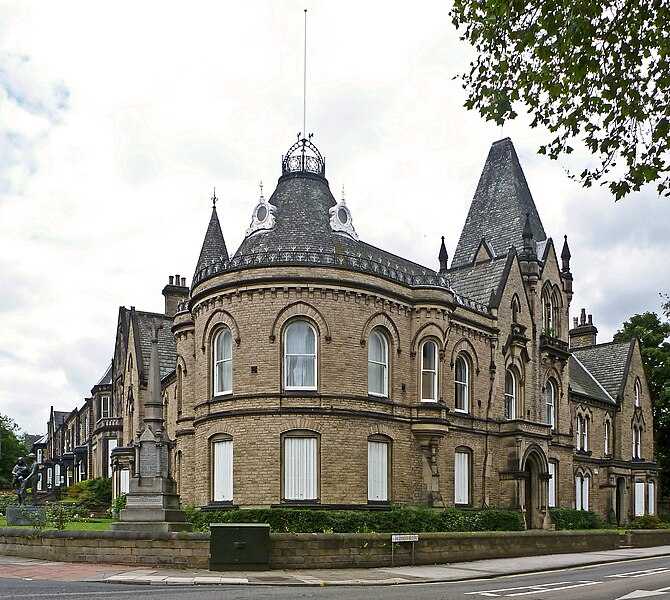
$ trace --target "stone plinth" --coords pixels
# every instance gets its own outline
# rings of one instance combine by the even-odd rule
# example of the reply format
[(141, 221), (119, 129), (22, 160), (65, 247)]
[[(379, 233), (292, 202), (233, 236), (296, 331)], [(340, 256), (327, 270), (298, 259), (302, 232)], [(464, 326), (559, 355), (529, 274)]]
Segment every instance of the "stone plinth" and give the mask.
[(6, 517), (8, 526), (46, 526), (46, 511), (45, 507), (39, 506), (27, 506), (9, 505), (7, 508), (7, 512)]

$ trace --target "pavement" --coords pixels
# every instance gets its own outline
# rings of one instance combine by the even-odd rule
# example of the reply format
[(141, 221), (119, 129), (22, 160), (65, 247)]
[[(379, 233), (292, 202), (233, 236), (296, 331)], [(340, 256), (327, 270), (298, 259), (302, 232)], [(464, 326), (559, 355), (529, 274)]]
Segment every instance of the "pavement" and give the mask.
[(164, 568), (149, 568), (107, 564), (67, 563), (6, 556), (0, 556), (0, 576), (30, 580), (75, 581), (133, 584), (172, 585), (232, 585), (343, 586), (390, 585), (460, 581), (476, 579), (488, 579), (503, 576), (551, 570), (559, 570), (591, 565), (670, 555), (670, 546), (658, 546), (649, 548), (631, 548), (605, 551), (485, 560), (434, 565), (349, 569), (287, 570), (210, 572), (206, 570), (180, 570)]

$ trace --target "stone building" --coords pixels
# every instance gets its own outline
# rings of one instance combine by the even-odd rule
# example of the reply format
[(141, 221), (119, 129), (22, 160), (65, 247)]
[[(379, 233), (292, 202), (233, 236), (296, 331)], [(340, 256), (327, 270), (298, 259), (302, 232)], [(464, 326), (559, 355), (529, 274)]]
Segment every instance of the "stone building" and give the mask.
[[(310, 140), (302, 139), (283, 156), (281, 176), (269, 200), (261, 193), (242, 244), (229, 256), (214, 205), (190, 289), (179, 275), (164, 288), (165, 315), (120, 308), (113, 363), (94, 396), (108, 393), (109, 410), (96, 412), (91, 454), (95, 463), (111, 459), (116, 492), (125, 491), (134, 472), (135, 440), (145, 401), (151, 323), (160, 323), (159, 350), (167, 432), (173, 442), (172, 465), (183, 502), (210, 507), (322, 506), (341, 508), (400, 505), (518, 508), (531, 528), (549, 526), (549, 507), (588, 509), (621, 524), (636, 514), (656, 511), (657, 466), (653, 459), (651, 402), (636, 339), (626, 344), (596, 344), (597, 329), (584, 311), (570, 330), (569, 311), (573, 286), (567, 237), (558, 246), (545, 231), (510, 139), (493, 143), (451, 263), (442, 239), (435, 271), (361, 241), (345, 200), (334, 198), (325, 179), (325, 160)], [(91, 473), (106, 473), (93, 464)]]

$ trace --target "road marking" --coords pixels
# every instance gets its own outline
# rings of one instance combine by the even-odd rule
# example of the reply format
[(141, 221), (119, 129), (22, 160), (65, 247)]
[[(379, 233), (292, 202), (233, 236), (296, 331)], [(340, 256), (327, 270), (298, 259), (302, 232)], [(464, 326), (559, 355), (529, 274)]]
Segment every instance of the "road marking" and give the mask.
[(670, 586), (665, 588), (661, 588), (657, 590), (647, 591), (649, 590), (636, 590), (628, 594), (617, 599), (618, 600), (630, 600), (649, 597), (662, 595), (667, 594), (670, 590)]
[(665, 573), (670, 572), (670, 568), (664, 567), (660, 567), (658, 568), (650, 569), (610, 575), (607, 575), (606, 578), (634, 578), (657, 574)]
[[(514, 597), (540, 593), (552, 592), (595, 585), (603, 582), (596, 581), (587, 581), (571, 582), (568, 581), (564, 582), (558, 582), (525, 586), (472, 592), (468, 592), (464, 595), (477, 595), (491, 597)], [(505, 593), (507, 592), (516, 592), (514, 593)]]

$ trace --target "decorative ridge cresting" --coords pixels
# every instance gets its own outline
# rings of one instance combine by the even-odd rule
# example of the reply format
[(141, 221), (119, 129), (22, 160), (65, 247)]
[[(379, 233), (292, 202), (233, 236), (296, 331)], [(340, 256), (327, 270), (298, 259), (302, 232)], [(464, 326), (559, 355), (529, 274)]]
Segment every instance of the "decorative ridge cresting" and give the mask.
[(291, 146), (287, 152), (282, 158), (282, 176), (297, 173), (309, 173), (325, 177), (325, 159), (311, 140), (313, 134), (309, 134), (308, 138), (300, 138), (301, 134), (298, 134), (298, 141)]

